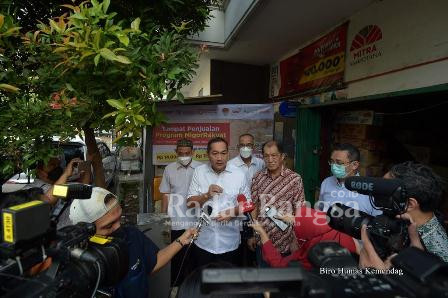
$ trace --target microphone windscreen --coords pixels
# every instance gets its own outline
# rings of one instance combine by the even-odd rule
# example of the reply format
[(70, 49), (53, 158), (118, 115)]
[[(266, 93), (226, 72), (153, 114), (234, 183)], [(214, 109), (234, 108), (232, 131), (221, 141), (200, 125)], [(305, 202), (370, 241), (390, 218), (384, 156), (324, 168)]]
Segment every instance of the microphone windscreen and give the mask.
[(348, 190), (357, 192), (361, 194), (375, 196), (390, 196), (400, 187), (405, 187), (402, 181), (398, 179), (389, 179), (369, 177), (353, 176), (345, 179), (345, 186)]
[(247, 202), (245, 201), (247, 200), (244, 194), (238, 194), (237, 199), (238, 202), (241, 203)]
[(208, 205), (207, 205), (205, 210), (204, 211), (207, 215), (211, 215), (213, 211), (213, 210), (212, 206)]

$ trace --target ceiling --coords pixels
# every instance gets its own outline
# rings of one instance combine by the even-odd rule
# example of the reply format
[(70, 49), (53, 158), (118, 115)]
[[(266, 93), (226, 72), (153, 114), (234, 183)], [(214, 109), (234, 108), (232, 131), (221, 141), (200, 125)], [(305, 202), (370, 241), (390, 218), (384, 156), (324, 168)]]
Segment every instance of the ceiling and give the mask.
[(255, 8), (237, 33), (227, 49), (210, 48), (209, 54), (211, 58), (225, 61), (258, 65), (272, 64), (284, 58), (288, 54), (328, 31), (371, 3), (379, 0), (262, 0)]

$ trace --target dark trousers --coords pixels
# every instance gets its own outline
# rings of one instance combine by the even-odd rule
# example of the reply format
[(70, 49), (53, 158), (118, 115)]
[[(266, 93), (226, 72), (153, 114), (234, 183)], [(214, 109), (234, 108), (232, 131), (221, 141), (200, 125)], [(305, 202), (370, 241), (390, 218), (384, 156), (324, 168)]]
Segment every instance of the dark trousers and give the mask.
[(194, 268), (196, 269), (205, 265), (212, 263), (221, 263), (219, 262), (229, 263), (235, 266), (238, 266), (240, 262), (240, 256), (238, 248), (233, 251), (221, 254), (214, 254), (200, 248), (193, 243), (192, 252), (192, 258), (194, 261)]
[[(189, 252), (190, 256), (186, 256), (183, 265), (181, 269), (181, 264), (187, 250), (187, 246), (184, 246), (171, 260), (171, 286), (174, 287), (179, 286), (191, 270), (191, 251)], [(171, 242), (175, 241), (178, 238), (186, 231), (184, 230), (171, 230)], [(179, 277), (175, 285), (174, 283), (178, 274), (179, 274)], [(180, 275), (179, 273), (180, 269), (181, 270)]]

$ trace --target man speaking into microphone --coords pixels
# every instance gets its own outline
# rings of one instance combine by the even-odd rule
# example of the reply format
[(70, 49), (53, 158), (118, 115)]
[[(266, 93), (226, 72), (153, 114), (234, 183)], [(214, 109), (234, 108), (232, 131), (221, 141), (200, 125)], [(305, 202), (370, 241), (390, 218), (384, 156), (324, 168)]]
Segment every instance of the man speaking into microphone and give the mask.
[(229, 156), (228, 149), (228, 144), (226, 140), (222, 138), (213, 138), (208, 143), (207, 148), (207, 152), (210, 164), (201, 165), (195, 169), (189, 189), (187, 203), (187, 208), (198, 208), (207, 205), (212, 206), (211, 222), (208, 226), (203, 226), (196, 241), (192, 249), (192, 258), (196, 268), (214, 262), (226, 262), (238, 265), (238, 248), (241, 241), (240, 236), (240, 222), (237, 198), (238, 194), (244, 194), (248, 199), (250, 193), (245, 173), (241, 169), (227, 164)]

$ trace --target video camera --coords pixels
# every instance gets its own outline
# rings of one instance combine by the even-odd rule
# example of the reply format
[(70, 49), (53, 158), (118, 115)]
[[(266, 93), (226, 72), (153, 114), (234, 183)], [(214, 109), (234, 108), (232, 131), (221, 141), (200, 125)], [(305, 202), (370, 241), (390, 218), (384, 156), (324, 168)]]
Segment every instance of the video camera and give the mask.
[[(50, 206), (45, 202), (36, 200), (2, 209), (3, 236), (0, 245), (0, 296), (9, 297), (86, 297), (101, 291), (107, 293), (112, 286), (116, 284), (127, 274), (128, 266), (128, 256), (127, 245), (123, 239), (95, 235), (96, 229), (95, 225), (90, 223), (81, 223), (56, 230), (58, 215), (50, 217)], [(54, 194), (65, 198), (65, 208), (73, 198), (82, 199), (89, 199), (92, 192), (92, 186), (75, 184), (55, 187)], [(39, 267), (48, 267), (43, 271), (39, 273)]]
[(330, 220), (329, 225), (334, 229), (340, 231), (361, 240), (361, 228), (363, 224), (366, 224), (369, 237), (376, 251), (381, 258), (384, 259), (392, 254), (400, 251), (408, 246), (410, 242), (407, 228), (409, 224), (408, 220), (399, 219), (395, 217), (406, 212), (408, 201), (408, 196), (404, 185), (400, 179), (387, 179), (355, 176), (345, 179), (345, 185), (348, 190), (355, 191), (361, 194), (368, 195), (372, 206), (383, 211), (383, 214), (375, 217), (363, 212), (344, 205), (339, 203), (334, 204), (328, 209), (327, 214)]
[(200, 286), (201, 294), (205, 294), (230, 297), (245, 294), (259, 294), (270, 291), (270, 297), (361, 297), (365, 298), (374, 297), (408, 297), (412, 298), (447, 297), (448, 289), (448, 265), (436, 257), (428, 253), (412, 247), (406, 248), (391, 260), (395, 268), (382, 271), (375, 269), (360, 269), (348, 250), (335, 242), (322, 242), (315, 245), (310, 251), (308, 257), (314, 267), (311, 271), (306, 271), (300, 265), (292, 266), (288, 268), (222, 268), (204, 269), (201, 273)]

